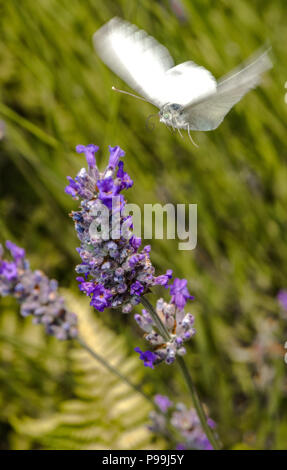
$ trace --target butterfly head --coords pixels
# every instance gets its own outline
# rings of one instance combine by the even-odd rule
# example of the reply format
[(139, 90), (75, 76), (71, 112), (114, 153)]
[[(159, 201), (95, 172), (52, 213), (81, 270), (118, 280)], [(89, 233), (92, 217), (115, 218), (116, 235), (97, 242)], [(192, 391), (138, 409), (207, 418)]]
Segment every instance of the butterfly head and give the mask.
[(159, 112), (160, 122), (162, 122), (167, 125), (173, 125), (177, 120), (180, 116), (183, 108), (182, 105), (181, 105), (174, 103), (168, 103), (163, 106), (162, 107)]

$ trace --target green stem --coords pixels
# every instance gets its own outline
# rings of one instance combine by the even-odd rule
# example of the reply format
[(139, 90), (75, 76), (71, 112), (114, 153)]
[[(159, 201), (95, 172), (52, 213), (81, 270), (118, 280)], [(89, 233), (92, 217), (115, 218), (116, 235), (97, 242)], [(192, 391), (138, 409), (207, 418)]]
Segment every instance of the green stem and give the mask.
[[(185, 380), (187, 386), (191, 395), (193, 403), (197, 413), (200, 420), (201, 425), (207, 437), (215, 450), (219, 450), (220, 446), (217, 441), (214, 435), (212, 428), (208, 425), (207, 418), (198, 395), (194, 384), (185, 362), (181, 356), (177, 356), (177, 361), (180, 367)], [(166, 341), (170, 341), (170, 335), (166, 327), (151, 304), (146, 298), (142, 297), (141, 302), (144, 306), (149, 312), (155, 323), (160, 333)]]
[(145, 297), (141, 297), (141, 302), (144, 307), (148, 310), (158, 329), (158, 330), (161, 335), (166, 341), (170, 341), (170, 336), (168, 331), (166, 327), (163, 323), (155, 310), (149, 301)]
[(206, 415), (200, 400), (194, 384), (185, 362), (183, 358), (179, 356), (177, 359), (177, 361), (180, 367), (188, 388), (190, 392), (193, 402), (195, 408), (201, 423), (201, 425), (207, 437), (215, 450), (219, 450), (220, 447), (214, 435), (212, 428), (208, 424)]
[(143, 391), (139, 385), (135, 384), (129, 380), (126, 376), (122, 374), (115, 368), (110, 364), (100, 355), (90, 348), (86, 343), (81, 337), (78, 337), (77, 340), (84, 349), (95, 359), (100, 363), (107, 369), (112, 373), (118, 377), (130, 387), (134, 390), (139, 393), (147, 400), (154, 405), (152, 398), (150, 397), (144, 392)]

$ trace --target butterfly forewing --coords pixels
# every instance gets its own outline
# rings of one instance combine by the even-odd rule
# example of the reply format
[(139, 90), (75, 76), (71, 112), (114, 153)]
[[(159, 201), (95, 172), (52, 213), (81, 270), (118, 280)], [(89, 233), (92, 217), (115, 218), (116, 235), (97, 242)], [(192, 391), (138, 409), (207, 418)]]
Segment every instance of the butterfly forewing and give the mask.
[(162, 106), (161, 92), (161, 88), (165, 72), (173, 66), (174, 62), (167, 49), (146, 33), (127, 22), (118, 18), (114, 18), (105, 25), (94, 34), (94, 46), (104, 63), (131, 87), (159, 108)]

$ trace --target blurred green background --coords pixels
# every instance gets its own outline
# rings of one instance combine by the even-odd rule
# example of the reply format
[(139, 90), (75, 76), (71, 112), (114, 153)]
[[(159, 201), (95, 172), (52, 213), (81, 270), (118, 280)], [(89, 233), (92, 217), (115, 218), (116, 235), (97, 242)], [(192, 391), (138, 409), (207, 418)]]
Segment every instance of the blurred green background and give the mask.
[[(74, 176), (84, 161), (73, 152), (77, 144), (95, 143), (101, 146), (100, 161), (104, 166), (108, 145), (120, 145), (126, 152), (125, 165), (136, 185), (125, 195), (132, 203), (192, 203), (198, 205), (198, 244), (194, 251), (178, 251), (178, 240), (152, 240), (152, 260), (159, 274), (171, 267), (176, 276), (187, 278), (191, 291), (196, 297), (191, 310), (196, 316), (197, 333), (188, 350), (187, 362), (226, 448), (281, 449), (287, 448), (287, 388), (284, 344), (287, 337), (286, 318), (277, 306), (276, 293), (287, 284), (287, 178), (286, 131), (287, 105), (284, 100), (286, 79), (286, 0), (244, 0), (170, 0), (107, 1), (91, 0), (1, 0), (0, 5), (0, 228), (1, 240), (10, 239), (25, 247), (33, 267), (41, 269), (77, 295), (74, 268), (79, 259), (75, 250), (78, 244), (68, 213), (78, 205), (64, 193), (66, 175)], [(38, 327), (19, 317), (15, 303), (1, 300), (0, 367), (0, 448), (122, 448), (165, 447), (167, 443), (156, 441), (143, 431), (148, 420), (148, 410), (142, 415), (133, 401), (117, 413), (112, 414), (127, 392), (117, 393), (117, 384), (111, 379), (112, 396), (106, 401), (106, 386), (96, 386), (106, 374), (71, 344), (63, 344), (44, 336)], [(157, 123), (153, 132), (146, 129), (146, 117), (156, 111), (150, 105), (113, 92), (111, 85), (129, 89), (101, 63), (92, 46), (92, 33), (115, 14), (135, 23), (168, 47), (177, 64), (190, 59), (210, 69), (216, 78), (226, 73), (265, 43), (271, 43), (274, 68), (264, 76), (262, 86), (251, 92), (233, 109), (216, 132), (192, 134), (199, 148)], [(91, 331), (103, 328), (102, 336), (114, 344), (121, 338), (117, 353), (123, 362), (133, 361), (135, 345), (144, 345), (132, 317), (113, 311), (92, 319)], [(162, 392), (191, 404), (176, 366), (162, 366), (153, 371), (144, 369), (138, 364), (131, 377), (141, 380), (146, 393)], [(88, 310), (88, 299), (83, 299), (82, 311)], [(87, 384), (93, 388), (87, 396)]]

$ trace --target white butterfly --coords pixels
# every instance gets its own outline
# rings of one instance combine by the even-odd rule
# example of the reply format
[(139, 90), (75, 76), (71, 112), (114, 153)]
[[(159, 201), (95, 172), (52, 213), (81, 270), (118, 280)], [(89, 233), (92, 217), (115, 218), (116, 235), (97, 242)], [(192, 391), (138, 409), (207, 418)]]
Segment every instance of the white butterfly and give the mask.
[(268, 55), (268, 50), (260, 54), (255, 54), (244, 67), (240, 66), (229, 75), (217, 81), (208, 70), (190, 61), (174, 66), (174, 62), (167, 49), (144, 31), (126, 21), (115, 17), (99, 29), (94, 35), (94, 45), (97, 52), (105, 64), (131, 87), (145, 98), (142, 98), (121, 90), (114, 89), (151, 103), (159, 108), (160, 121), (167, 125), (179, 130), (183, 129), (187, 130), (190, 138), (190, 130), (209, 131), (217, 128), (230, 110), (247, 92), (258, 84), (262, 73), (273, 66)]

